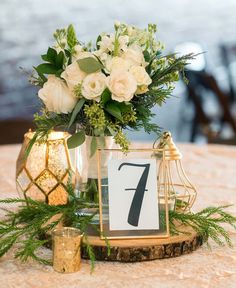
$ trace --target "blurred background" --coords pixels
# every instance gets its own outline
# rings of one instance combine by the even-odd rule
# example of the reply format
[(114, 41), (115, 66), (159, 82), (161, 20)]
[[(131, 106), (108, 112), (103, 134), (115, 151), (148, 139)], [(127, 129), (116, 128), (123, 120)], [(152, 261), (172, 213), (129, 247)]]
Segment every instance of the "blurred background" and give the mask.
[[(158, 37), (165, 45), (167, 53), (177, 51), (181, 53), (192, 52), (206, 52), (199, 56), (186, 73), (189, 79), (188, 88), (181, 80), (177, 85), (173, 95), (163, 107), (155, 109), (156, 116), (154, 121), (166, 130), (170, 130), (178, 142), (219, 143), (236, 144), (236, 111), (235, 107), (236, 95), (235, 81), (236, 77), (236, 0), (223, 0), (180, 0), (176, 1), (170, 0), (106, 0), (91, 0), (87, 1), (77, 0), (0, 0), (0, 144), (21, 142), (24, 134), (32, 124), (33, 115), (40, 107), (37, 95), (37, 90), (28, 83), (27, 76), (20, 67), (27, 71), (40, 63), (40, 55), (45, 53), (48, 46), (53, 44), (52, 34), (58, 28), (62, 28), (71, 23), (75, 26), (79, 39), (83, 42), (96, 39), (97, 35), (103, 31), (111, 32), (113, 26), (113, 22), (117, 20), (142, 27), (146, 27), (148, 23), (156, 23), (158, 27)], [(153, 139), (153, 135), (147, 135), (142, 132), (129, 135), (132, 139), (145, 141)]]

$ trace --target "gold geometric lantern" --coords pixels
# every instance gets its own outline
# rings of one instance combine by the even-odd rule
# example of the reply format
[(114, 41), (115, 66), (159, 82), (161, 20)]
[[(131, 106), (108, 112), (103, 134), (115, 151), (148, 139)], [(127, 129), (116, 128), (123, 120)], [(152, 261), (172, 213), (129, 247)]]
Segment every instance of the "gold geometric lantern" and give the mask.
[(19, 194), (23, 194), (26, 199), (30, 198), (43, 201), (51, 205), (55, 205), (66, 204), (67, 200), (67, 193), (65, 189), (68, 180), (69, 172), (72, 168), (71, 158), (68, 150), (66, 141), (69, 135), (67, 132), (58, 132), (54, 131), (50, 133), (46, 143), (40, 143), (36, 141), (27, 157), (25, 157), (25, 151), (29, 142), (34, 137), (34, 132), (30, 131), (24, 135), (24, 141), (19, 155), (17, 160), (16, 169), (16, 185)]
[(167, 191), (168, 199), (168, 205), (170, 210), (174, 210), (189, 211), (193, 205), (195, 201), (197, 193), (195, 188), (188, 178), (183, 168), (181, 160), (182, 156), (180, 152), (173, 141), (172, 137), (170, 132), (164, 132), (159, 141), (157, 148), (163, 150), (163, 157), (160, 162), (158, 180), (158, 195), (164, 195), (164, 191)]

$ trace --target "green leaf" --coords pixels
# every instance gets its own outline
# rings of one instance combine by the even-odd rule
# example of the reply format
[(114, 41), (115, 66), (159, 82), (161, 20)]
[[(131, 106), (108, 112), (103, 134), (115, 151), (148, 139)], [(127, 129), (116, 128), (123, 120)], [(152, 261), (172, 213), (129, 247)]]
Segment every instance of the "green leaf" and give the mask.
[(64, 60), (64, 54), (61, 50), (60, 53), (57, 55), (55, 64), (58, 69), (63, 68)]
[(96, 137), (92, 137), (91, 143), (90, 146), (90, 157), (91, 157), (96, 153), (97, 149), (97, 141)]
[(44, 55), (41, 55), (42, 60), (47, 61), (45, 62), (49, 62), (47, 56), (47, 54), (42, 54)]
[(150, 54), (146, 49), (143, 53), (145, 61), (148, 62), (150, 62), (151, 56), (150, 58)]
[(76, 105), (72, 113), (72, 115), (69, 123), (68, 128), (70, 128), (74, 121), (77, 115), (80, 111), (85, 102), (85, 100), (83, 97)]
[(69, 138), (68, 137), (67, 144), (69, 149), (72, 149), (77, 147), (81, 145), (85, 140), (85, 133), (84, 131), (80, 131), (74, 134)]
[(35, 68), (36, 70), (39, 74), (54, 74), (56, 73), (58, 69), (53, 65), (48, 63), (44, 63), (39, 65)]
[(116, 103), (117, 107), (122, 111), (120, 112), (126, 112), (131, 111), (132, 107), (132, 104), (131, 103), (123, 102), (119, 102), (121, 103)]
[(44, 83), (45, 81), (46, 83), (47, 79), (40, 71), (38, 71), (37, 67), (33, 66), (34, 70), (35, 69), (39, 76), (43, 81)]
[(70, 24), (67, 29), (67, 40), (68, 46), (72, 49), (77, 43), (78, 42), (77, 39), (76, 35), (75, 30), (72, 24)]
[(123, 121), (121, 113), (121, 111), (117, 105), (115, 103), (111, 102), (110, 103), (109, 102), (105, 108), (106, 111), (113, 116), (121, 121)]
[(111, 91), (110, 93), (109, 89), (106, 88), (101, 95), (101, 102), (104, 106), (111, 98)]
[(88, 74), (93, 73), (103, 68), (103, 65), (95, 59), (91, 57), (86, 57), (88, 58), (85, 58), (77, 60), (77, 64), (78, 63), (81, 70)]
[(100, 45), (97, 43), (100, 42), (102, 38), (100, 34), (97, 38), (96, 43), (96, 47), (99, 51)]
[(57, 54), (56, 50), (50, 47), (49, 47), (47, 51), (47, 61), (53, 64), (55, 64), (57, 56)]

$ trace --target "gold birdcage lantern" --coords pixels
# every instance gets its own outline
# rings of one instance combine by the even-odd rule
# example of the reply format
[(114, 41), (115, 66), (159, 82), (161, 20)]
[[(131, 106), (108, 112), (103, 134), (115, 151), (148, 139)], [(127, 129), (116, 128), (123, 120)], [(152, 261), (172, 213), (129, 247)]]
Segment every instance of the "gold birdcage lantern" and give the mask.
[(31, 198), (37, 200), (44, 201), (51, 205), (66, 204), (68, 195), (66, 191), (66, 187), (69, 175), (69, 171), (72, 170), (72, 158), (67, 147), (66, 139), (71, 135), (65, 132), (53, 131), (49, 134), (47, 141), (43, 143), (36, 141), (32, 147), (27, 158), (26, 156), (26, 150), (30, 141), (34, 136), (34, 132), (29, 131), (24, 136), (24, 141), (17, 160), (16, 169), (16, 184), (18, 193), (26, 198)]
[[(158, 184), (158, 193), (161, 203), (162, 197), (164, 200), (165, 191), (167, 191), (168, 205), (170, 210), (174, 210), (189, 211), (193, 205), (195, 201), (197, 193), (196, 189), (187, 176), (183, 168), (181, 160), (182, 156), (180, 152), (173, 141), (172, 137), (170, 132), (164, 132), (159, 141), (156, 148), (160, 149), (164, 152), (160, 155), (156, 155), (162, 158), (159, 165)], [(155, 149), (155, 143), (154, 146)]]

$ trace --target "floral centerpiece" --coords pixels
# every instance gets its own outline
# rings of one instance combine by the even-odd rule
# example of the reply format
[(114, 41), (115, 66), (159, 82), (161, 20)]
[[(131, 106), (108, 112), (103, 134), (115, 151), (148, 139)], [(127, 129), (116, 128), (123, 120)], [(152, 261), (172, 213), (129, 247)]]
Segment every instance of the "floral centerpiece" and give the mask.
[(94, 48), (90, 43), (86, 45), (79, 40), (72, 25), (69, 25), (67, 29), (59, 29), (53, 34), (56, 42), (53, 46), (48, 48), (47, 53), (42, 56), (43, 63), (34, 68), (37, 73), (31, 77), (32, 83), (41, 87), (38, 94), (44, 105), (40, 115), (35, 115), (36, 133), (31, 145), (37, 139), (45, 139), (51, 130), (59, 127), (68, 130), (73, 134), (68, 140), (68, 148), (73, 148), (82, 144), (85, 140), (85, 135), (92, 136), (91, 147), (91, 154), (94, 154), (97, 148), (97, 137), (113, 136), (116, 142), (124, 151), (128, 151), (129, 142), (124, 132), (125, 129), (138, 130), (142, 128), (148, 133), (154, 132), (158, 133), (160, 129), (157, 124), (151, 123), (153, 114), (151, 109), (156, 105), (161, 105), (171, 94), (174, 88), (174, 84), (179, 78), (179, 73), (183, 71), (189, 60), (193, 58), (193, 54), (184, 55), (178, 58), (175, 54), (163, 55), (163, 46), (156, 38), (156, 25), (150, 23), (147, 29), (141, 29), (116, 22), (114, 26), (114, 33), (103, 33), (98, 35)]

